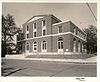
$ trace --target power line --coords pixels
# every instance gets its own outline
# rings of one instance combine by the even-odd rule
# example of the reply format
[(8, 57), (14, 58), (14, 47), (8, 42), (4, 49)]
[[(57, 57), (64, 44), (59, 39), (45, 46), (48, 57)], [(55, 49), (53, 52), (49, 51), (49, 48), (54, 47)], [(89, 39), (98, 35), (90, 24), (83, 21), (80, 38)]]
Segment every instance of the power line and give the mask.
[(92, 10), (88, 3), (86, 3), (92, 14), (96, 21), (97, 21), (97, 19)]

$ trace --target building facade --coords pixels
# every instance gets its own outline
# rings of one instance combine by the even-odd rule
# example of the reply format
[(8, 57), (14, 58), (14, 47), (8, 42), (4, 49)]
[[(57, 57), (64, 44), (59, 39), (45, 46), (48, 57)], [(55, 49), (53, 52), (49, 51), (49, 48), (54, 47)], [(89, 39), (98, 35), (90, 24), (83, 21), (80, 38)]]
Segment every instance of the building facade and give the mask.
[(85, 47), (86, 39), (86, 34), (81, 30), (74, 24), (70, 21), (63, 22), (59, 19), (53, 15), (36, 15), (38, 16), (33, 16), (33, 17), (23, 24), (23, 33), (25, 37), (26, 38), (17, 41), (18, 45), (22, 46), (21, 47), (21, 52), (27, 54), (25, 55), (43, 54), (77, 54), (86, 53), (86, 45)]

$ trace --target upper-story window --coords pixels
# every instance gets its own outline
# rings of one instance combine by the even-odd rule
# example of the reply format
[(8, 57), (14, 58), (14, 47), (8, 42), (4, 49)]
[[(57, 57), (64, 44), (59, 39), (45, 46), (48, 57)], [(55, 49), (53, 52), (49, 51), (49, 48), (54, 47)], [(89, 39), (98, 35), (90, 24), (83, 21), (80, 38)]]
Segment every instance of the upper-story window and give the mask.
[(62, 26), (59, 26), (58, 29), (58, 33), (62, 33)]
[(27, 24), (26, 29), (26, 39), (30, 38), (29, 37), (29, 26)]
[(36, 37), (36, 32), (34, 32), (34, 37)]
[(34, 29), (36, 29), (36, 23), (34, 23), (33, 26)]
[(82, 32), (80, 37), (82, 38)]
[(43, 32), (43, 36), (46, 35), (46, 30), (44, 28)]
[(79, 33), (79, 37), (81, 35), (80, 31)]
[(79, 36), (79, 31), (77, 31), (77, 35)]
[(2, 40), (4, 40), (4, 33), (2, 33)]
[(82, 38), (84, 38), (84, 35), (82, 33)]
[(46, 24), (45, 20), (42, 21), (43, 26), (47, 25)]
[(37, 35), (37, 30), (36, 23), (33, 23), (33, 37), (36, 37)]
[(76, 34), (76, 28), (74, 26), (74, 34)]
[(29, 38), (29, 34), (26, 34), (27, 40)]
[(86, 36), (84, 34), (84, 38), (86, 41)]
[(44, 19), (42, 22), (42, 36), (46, 35), (46, 23)]
[(27, 31), (29, 31), (29, 26), (27, 24)]

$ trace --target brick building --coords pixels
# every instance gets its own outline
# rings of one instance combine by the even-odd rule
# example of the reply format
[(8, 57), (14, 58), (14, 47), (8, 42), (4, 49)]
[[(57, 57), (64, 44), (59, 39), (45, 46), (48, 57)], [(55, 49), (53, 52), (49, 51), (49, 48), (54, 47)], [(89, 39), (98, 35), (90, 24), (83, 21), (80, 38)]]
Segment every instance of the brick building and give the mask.
[(19, 39), (17, 42), (17, 43), (20, 47), (21, 53), (25, 53), (26, 55), (43, 54), (77, 54), (86, 53), (85, 42), (86, 44), (86, 34), (74, 24), (70, 21), (63, 22), (59, 19), (53, 15), (36, 15), (38, 16), (33, 16), (33, 17), (23, 24), (23, 33), (25, 37), (23, 39)]

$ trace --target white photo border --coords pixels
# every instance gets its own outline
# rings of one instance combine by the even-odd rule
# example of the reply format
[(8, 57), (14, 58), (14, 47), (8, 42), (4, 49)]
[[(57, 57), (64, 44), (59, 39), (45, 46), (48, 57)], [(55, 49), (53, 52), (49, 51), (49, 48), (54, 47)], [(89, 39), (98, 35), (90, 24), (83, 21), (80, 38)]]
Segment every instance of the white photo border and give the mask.
[[(97, 63), (98, 61), (97, 66), (97, 77), (0, 77), (0, 82), (80, 82), (80, 81), (76, 79), (78, 78), (84, 78), (85, 81), (83, 82), (99, 82), (100, 81), (99, 76), (100, 78), (100, 69), (99, 71), (100, 67), (100, 54), (99, 56), (100, 50), (99, 51), (100, 47), (100, 46), (97, 46), (97, 55), (98, 53), (97, 58)], [(100, 1), (98, 0), (1, 0), (0, 3), (0, 16), (1, 14), (0, 19), (1, 19), (2, 13), (2, 2), (8, 2), (6, 3), (13, 2), (17, 2), (24, 3), (22, 2), (26, 3), (30, 2), (35, 3), (87, 3), (85, 2), (92, 3), (97, 3), (97, 45), (100, 45), (99, 38), (100, 40)], [(0, 48), (0, 54), (1, 52), (1, 47)], [(0, 28), (1, 28), (1, 24), (0, 22)], [(0, 35), (1, 33), (1, 29), (0, 30)], [(0, 46), (1, 46), (1, 42), (0, 41)], [(0, 68), (1, 66), (1, 65), (0, 63)], [(0, 20), (1, 23), (2, 21)], [(1, 39), (1, 34), (0, 37)], [(0, 73), (1, 75), (1, 70)], [(1, 59), (0, 61), (1, 62)]]

